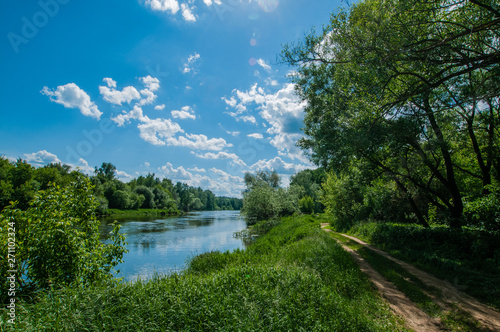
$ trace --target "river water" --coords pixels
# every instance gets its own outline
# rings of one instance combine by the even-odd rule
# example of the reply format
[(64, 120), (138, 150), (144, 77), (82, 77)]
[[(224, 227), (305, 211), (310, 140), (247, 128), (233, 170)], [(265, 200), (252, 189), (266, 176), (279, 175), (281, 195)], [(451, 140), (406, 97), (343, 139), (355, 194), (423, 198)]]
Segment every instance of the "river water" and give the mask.
[[(122, 227), (120, 232), (126, 235), (128, 253), (123, 256), (124, 261), (115, 268), (120, 271), (116, 276), (123, 277), (125, 281), (131, 281), (139, 279), (148, 279), (156, 273), (166, 274), (182, 270), (185, 266), (188, 259), (199, 254), (216, 250), (223, 251), (244, 248), (242, 240), (234, 237), (234, 233), (246, 228), (245, 220), (238, 211), (205, 211), (191, 213), (180, 217), (160, 218), (128, 219), (117, 220)], [(105, 241), (108, 233), (112, 230), (111, 220), (103, 219), (100, 226), (101, 240)]]

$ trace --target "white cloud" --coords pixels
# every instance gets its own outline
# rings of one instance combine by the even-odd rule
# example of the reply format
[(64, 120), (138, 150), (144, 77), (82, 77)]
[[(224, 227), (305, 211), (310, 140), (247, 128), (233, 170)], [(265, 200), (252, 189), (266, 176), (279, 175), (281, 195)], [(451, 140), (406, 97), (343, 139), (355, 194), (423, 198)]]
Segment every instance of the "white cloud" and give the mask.
[(265, 80), (266, 85), (276, 86), (280, 85), (279, 84), (277, 80), (274, 80), (270, 78), (269, 78)]
[[(82, 158), (78, 160), (77, 164), (63, 163), (56, 155), (45, 150), (42, 150), (37, 152), (28, 154), (24, 154), (25, 159), (27, 162), (35, 167), (42, 167), (49, 164), (54, 163), (59, 163), (64, 164), (70, 166), (70, 168), (74, 170), (78, 170), (83, 173), (91, 176), (94, 172), (94, 168), (89, 166), (87, 161)], [(15, 159), (10, 161), (15, 162)]]
[(257, 61), (257, 65), (258, 64), (267, 71), (271, 71), (271, 66), (266, 63), (265, 60), (261, 59), (258, 59)]
[(216, 138), (208, 139), (208, 137), (202, 134), (199, 135), (195, 134), (186, 134), (185, 136), (181, 136), (177, 138), (171, 137), (166, 140), (167, 144), (173, 146), (178, 146), (187, 147), (196, 150), (202, 150), (219, 151), (226, 147), (230, 147), (234, 145), (227, 143), (223, 138)]
[(167, 164), (159, 168), (159, 170), (163, 172), (167, 177), (177, 180), (190, 180), (193, 176), (193, 174), (189, 172), (182, 166), (175, 168), (173, 166), (169, 161)]
[(251, 133), (253, 134), (248, 134), (247, 137), (249, 137), (257, 139), (263, 139), (263, 135), (259, 133)]
[(160, 83), (159, 79), (149, 75), (145, 77), (140, 77), (139, 79), (146, 87), (147, 88), (141, 90), (140, 92), (143, 97), (138, 104), (143, 105), (147, 105), (151, 104), (155, 101), (157, 97), (155, 93), (154, 92), (158, 90), (160, 87)]
[(154, 107), (155, 110), (160, 111), (164, 109), (165, 109), (165, 105), (163, 103), (162, 105), (158, 105)]
[[(170, 163), (167, 164), (159, 168), (159, 171), (174, 182), (183, 182), (193, 187), (201, 187), (205, 189), (209, 189), (217, 195), (236, 197), (241, 197), (241, 192), (244, 188), (244, 182), (243, 178), (231, 175), (215, 168), (211, 168), (209, 175), (206, 175), (206, 170), (197, 168), (190, 169), (186, 170), (183, 166), (175, 167)], [(191, 173), (190, 170), (196, 173), (196, 174)]]
[(108, 86), (99, 86), (99, 90), (105, 101), (117, 105), (122, 105), (122, 103), (130, 103), (134, 100), (139, 100), (138, 105), (146, 105), (151, 104), (155, 101), (157, 97), (154, 92), (158, 90), (160, 86), (160, 81), (156, 78), (149, 76), (138, 78), (144, 84), (146, 88), (139, 91), (134, 86), (128, 86), (121, 90), (116, 90), (117, 82), (110, 78), (104, 78), (103, 81), (107, 83)]
[(311, 169), (316, 168), (311, 165), (299, 164), (288, 163), (284, 161), (278, 156), (274, 158), (269, 160), (260, 160), (251, 166), (249, 167), (254, 171), (275, 171), (279, 173), (293, 174), (301, 171), (307, 169)]
[(115, 173), (117, 178), (121, 181), (126, 182), (132, 180), (133, 176), (123, 171), (116, 171)]
[(92, 102), (90, 97), (85, 91), (81, 89), (74, 83), (69, 83), (62, 86), (58, 86), (57, 90), (51, 91), (48, 87), (44, 86), (41, 92), (43, 94), (50, 97), (50, 100), (57, 103), (62, 105), (67, 108), (78, 108), (83, 115), (91, 117), (99, 120), (102, 114), (99, 110), (96, 104)]
[(179, 4), (177, 0), (146, 0), (145, 4), (149, 6), (150, 6), (151, 9), (164, 12), (167, 11), (171, 12), (172, 14), (176, 14), (179, 10)]
[(196, 62), (202, 57), (196, 52), (191, 55), (188, 58), (186, 63), (184, 63), (183, 73), (185, 74), (195, 70), (194, 69)]
[(49, 152), (45, 150), (42, 150), (35, 153), (28, 154), (24, 154), (25, 160), (29, 163), (37, 167), (45, 165), (52, 163), (61, 163), (61, 161), (56, 155)]
[[(249, 91), (232, 90), (234, 95), (229, 99), (225, 98), (227, 104), (237, 110), (242, 105), (249, 105), (253, 103), (257, 105), (256, 109), (260, 110), (259, 115), (271, 126), (267, 129), (267, 133), (274, 136), (270, 142), (273, 146), (277, 148), (280, 155), (299, 160), (303, 162), (309, 162), (301, 150), (295, 144), (303, 135), (300, 129), (303, 123), (304, 111), (307, 103), (302, 101), (295, 93), (295, 84), (285, 84), (280, 90), (273, 94), (269, 94), (256, 84), (254, 84)], [(227, 113), (230, 115), (241, 120), (254, 123), (255, 117), (250, 117), (244, 118), (237, 113)]]
[(183, 18), (187, 21), (194, 22), (196, 21), (196, 17), (193, 15), (192, 10), (187, 4), (183, 3), (181, 5), (182, 14)]
[(203, 1), (207, 6), (211, 6), (212, 4), (212, 0), (203, 0)]
[(116, 88), (117, 86), (117, 82), (110, 78), (104, 78), (103, 81), (107, 83), (108, 87), (112, 88)]
[(196, 119), (196, 116), (190, 106), (185, 106), (181, 108), (181, 111), (175, 110), (171, 111), (171, 114), (173, 118), (184, 119)]
[(115, 122), (119, 127), (124, 125), (125, 124), (130, 122), (130, 120), (137, 120), (141, 121), (145, 118), (143, 114), (143, 111), (141, 107), (137, 105), (135, 105), (133, 109), (129, 112), (127, 112), (123, 111), (123, 113), (118, 115), (115, 117), (111, 117), (111, 120)]
[(159, 79), (149, 75), (145, 77), (140, 77), (139, 80), (151, 91), (157, 91), (160, 87), (160, 83)]
[(133, 100), (142, 98), (137, 89), (131, 86), (125, 87), (122, 91), (116, 90), (116, 82), (110, 78), (104, 78), (103, 81), (105, 81), (108, 86), (99, 86), (99, 90), (101, 95), (102, 95), (104, 100), (110, 103), (118, 105), (122, 105), (122, 103), (129, 103)]
[(214, 153), (210, 152), (203, 154), (199, 154), (192, 152), (196, 157), (203, 159), (221, 160), (227, 159), (231, 160), (234, 164), (239, 165), (245, 167), (247, 166), (237, 155), (233, 153), (229, 153), (221, 151), (222, 152)]
[(193, 168), (189, 168), (186, 170), (193, 172), (202, 173), (206, 173), (206, 170), (202, 168), (203, 169), (197, 168), (199, 167), (195, 167)]
[(149, 119), (146, 115), (141, 121), (143, 122), (137, 126), (140, 131), (140, 137), (144, 140), (154, 145), (166, 145), (165, 139), (167, 140), (171, 139), (179, 132), (184, 132), (181, 128), (177, 123), (173, 122), (169, 119)]

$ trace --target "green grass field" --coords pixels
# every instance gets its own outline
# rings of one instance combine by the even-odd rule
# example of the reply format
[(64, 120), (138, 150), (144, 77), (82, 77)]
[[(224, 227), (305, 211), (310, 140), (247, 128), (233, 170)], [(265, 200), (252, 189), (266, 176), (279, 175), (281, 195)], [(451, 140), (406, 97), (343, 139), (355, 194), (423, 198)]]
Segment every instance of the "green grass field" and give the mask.
[[(394, 316), (350, 257), (333, 238), (320, 229), (318, 220), (310, 216), (285, 218), (278, 222), (265, 234), (261, 234), (248, 249), (231, 252), (211, 252), (194, 257), (184, 272), (167, 276), (158, 276), (148, 281), (102, 285), (84, 289), (73, 289), (67, 288), (43, 294), (32, 303), (24, 303), (18, 306), (16, 328), (21, 331), (247, 331), (404, 331), (401, 321)], [(5, 311), (2, 315), (1, 328), (6, 330)], [(260, 227), (267, 231), (270, 227)]]

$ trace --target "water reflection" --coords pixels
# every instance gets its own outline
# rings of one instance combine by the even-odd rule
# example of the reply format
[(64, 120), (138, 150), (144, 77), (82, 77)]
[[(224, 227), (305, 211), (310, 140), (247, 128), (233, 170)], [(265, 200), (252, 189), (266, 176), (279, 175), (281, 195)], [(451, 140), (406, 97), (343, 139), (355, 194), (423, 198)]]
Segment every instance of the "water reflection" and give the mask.
[[(120, 232), (126, 234), (128, 252), (124, 257), (125, 262), (116, 267), (121, 271), (117, 276), (129, 280), (143, 279), (151, 277), (155, 273), (169, 273), (183, 269), (187, 259), (198, 254), (214, 250), (226, 251), (244, 247), (242, 240), (234, 238), (233, 234), (246, 228), (244, 220), (237, 211), (206, 211), (194, 213), (179, 217), (159, 219), (151, 217), (131, 220), (122, 219), (117, 221), (122, 227)], [(113, 227), (112, 220), (106, 219), (101, 221), (101, 240), (105, 241)]]

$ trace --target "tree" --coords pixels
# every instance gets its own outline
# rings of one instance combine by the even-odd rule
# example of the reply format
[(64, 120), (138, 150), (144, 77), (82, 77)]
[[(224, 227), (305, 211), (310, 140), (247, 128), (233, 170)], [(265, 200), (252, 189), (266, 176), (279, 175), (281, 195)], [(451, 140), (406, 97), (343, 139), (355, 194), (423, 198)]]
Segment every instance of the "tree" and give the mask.
[[(463, 219), (463, 195), (479, 195), (490, 182), (498, 161), (498, 123), (500, 88), (500, 52), (497, 46), (500, 23), (498, 12), (492, 1), (470, 1), (366, 0), (334, 14), (322, 34), (311, 33), (300, 45), (285, 45), (282, 54), (283, 61), (300, 67), (294, 78), (299, 95), (308, 102), (304, 123), (306, 138), (299, 143), (306, 151), (310, 151), (314, 162), (338, 173), (344, 172), (359, 160), (369, 162), (374, 170), (391, 178), (412, 207), (417, 218), (423, 225), (427, 225), (426, 214), (415, 201), (417, 197), (425, 197), (429, 203), (447, 214), (450, 226), (459, 228)], [(463, 178), (472, 178), (480, 180), (469, 184), (467, 193)], [(463, 157), (471, 154), (474, 158)]]
[(94, 172), (101, 183), (103, 183), (107, 181), (111, 181), (115, 179), (116, 171), (116, 167), (111, 163), (109, 163), (103, 162), (100, 168), (95, 167), (95, 171)]
[(148, 187), (141, 185), (133, 189), (136, 194), (144, 196), (144, 201), (141, 207), (143, 208), (150, 209), (155, 208), (154, 194), (153, 193)]
[(16, 246), (16, 267), (12, 268), (5, 264), (1, 264), (0, 271), (3, 287), (7, 281), (8, 270), (17, 270), (17, 289), (26, 294), (27, 292), (70, 285), (84, 287), (98, 281), (111, 279), (113, 268), (120, 262), (125, 250), (124, 237), (118, 233), (119, 227), (115, 228), (107, 244), (100, 242), (99, 222), (95, 216), (95, 211), (98, 204), (93, 196), (91, 183), (85, 176), (79, 175), (73, 185), (63, 188), (51, 184), (45, 191), (39, 191), (31, 202), (29, 207), (26, 211), (20, 210), (14, 205), (5, 208), (0, 214), (0, 229), (1, 257), (6, 260), (7, 254), (8, 233), (14, 233)]
[(247, 216), (247, 225), (252, 225), (259, 221), (284, 216), (291, 215), (299, 211), (298, 206), (298, 195), (293, 187), (286, 190), (278, 186), (280, 179), (279, 175), (275, 172), (259, 172), (256, 174), (245, 173), (245, 180), (247, 188), (243, 193), (243, 213)]

